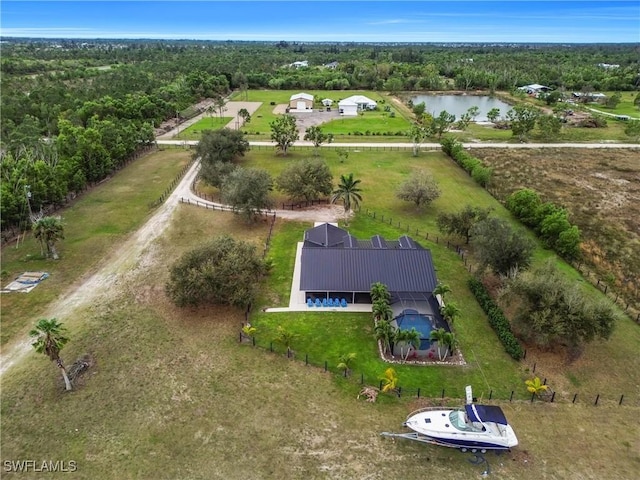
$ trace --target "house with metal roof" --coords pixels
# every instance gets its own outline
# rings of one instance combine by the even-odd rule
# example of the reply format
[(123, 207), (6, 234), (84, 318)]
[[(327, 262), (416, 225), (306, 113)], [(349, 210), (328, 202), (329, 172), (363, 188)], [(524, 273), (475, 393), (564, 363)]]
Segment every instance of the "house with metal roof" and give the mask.
[(366, 240), (356, 238), (345, 230), (329, 223), (325, 223), (305, 231), (301, 254), (300, 289), (307, 299), (344, 298), (350, 303), (371, 303), (370, 294), (371, 285), (376, 282), (385, 283), (392, 297), (391, 303), (421, 302), (432, 303), (434, 299), (432, 293), (437, 284), (437, 279), (430, 250), (426, 249), (414, 241), (411, 237), (404, 235), (397, 240), (386, 240), (378, 234)]

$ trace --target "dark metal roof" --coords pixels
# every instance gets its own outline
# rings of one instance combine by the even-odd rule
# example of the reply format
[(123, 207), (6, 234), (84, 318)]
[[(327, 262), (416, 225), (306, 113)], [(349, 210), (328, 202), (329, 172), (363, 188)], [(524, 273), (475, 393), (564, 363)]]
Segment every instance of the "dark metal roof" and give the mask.
[(332, 247), (340, 244), (348, 233), (347, 231), (328, 223), (324, 223), (305, 232), (304, 240), (306, 245), (310, 246), (309, 243), (324, 247)]
[(379, 235), (374, 235), (371, 239), (372, 244), (374, 248), (388, 248), (387, 243), (384, 238)]
[(328, 291), (369, 292), (372, 283), (379, 282), (387, 285), (389, 292), (402, 292), (431, 293), (437, 284), (436, 276), (430, 251), (421, 247), (411, 240), (413, 247), (396, 249), (364, 248), (302, 248), (300, 290), (305, 291)]

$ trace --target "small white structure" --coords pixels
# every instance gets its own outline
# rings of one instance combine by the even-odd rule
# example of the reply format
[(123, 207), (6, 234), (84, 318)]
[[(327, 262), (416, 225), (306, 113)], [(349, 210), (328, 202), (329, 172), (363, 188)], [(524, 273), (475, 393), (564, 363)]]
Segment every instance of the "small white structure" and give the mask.
[(377, 103), (365, 96), (361, 95), (354, 95), (340, 101), (338, 104), (340, 114), (346, 116), (354, 116), (358, 114), (358, 112), (368, 110), (373, 110), (377, 107)]
[(307, 112), (312, 112), (313, 108), (314, 96), (310, 94), (304, 93), (300, 93), (291, 95), (289, 105), (289, 111), (294, 113)]
[(332, 62), (325, 64), (324, 67), (330, 69), (336, 69), (338, 65), (338, 62), (336, 61), (332, 61)]
[(333, 100), (326, 98), (327, 99), (323, 99), (321, 102), (325, 107), (329, 107), (332, 106), (333, 102)]
[(301, 68), (308, 67), (308, 61), (306, 60), (302, 61), (296, 61), (290, 64), (289, 63), (289, 67), (296, 68), (296, 69)]

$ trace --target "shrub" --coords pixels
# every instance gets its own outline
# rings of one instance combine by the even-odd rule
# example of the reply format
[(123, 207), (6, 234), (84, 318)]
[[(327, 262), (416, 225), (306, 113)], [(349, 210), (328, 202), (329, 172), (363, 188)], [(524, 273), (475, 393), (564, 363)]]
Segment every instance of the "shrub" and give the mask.
[(488, 318), (490, 324), (496, 333), (499, 339), (502, 343), (507, 353), (513, 358), (518, 361), (522, 359), (524, 354), (522, 347), (513, 333), (509, 322), (500, 308), (494, 302), (481, 282), (474, 278), (468, 280), (468, 286)]

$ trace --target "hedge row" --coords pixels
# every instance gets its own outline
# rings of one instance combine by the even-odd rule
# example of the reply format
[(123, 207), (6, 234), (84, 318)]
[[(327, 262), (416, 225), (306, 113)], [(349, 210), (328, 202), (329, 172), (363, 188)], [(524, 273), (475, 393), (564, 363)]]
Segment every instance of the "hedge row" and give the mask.
[(486, 187), (490, 180), (493, 172), (491, 168), (485, 167), (479, 159), (470, 155), (459, 141), (451, 137), (447, 137), (441, 141), (442, 151), (451, 158), (466, 171), (468, 172), (477, 183), (483, 187)]
[(504, 347), (506, 352), (516, 360), (522, 360), (524, 352), (522, 347), (512, 332), (510, 325), (504, 314), (491, 298), (484, 286), (479, 280), (472, 278), (468, 282), (469, 288), (488, 317), (490, 323)]

